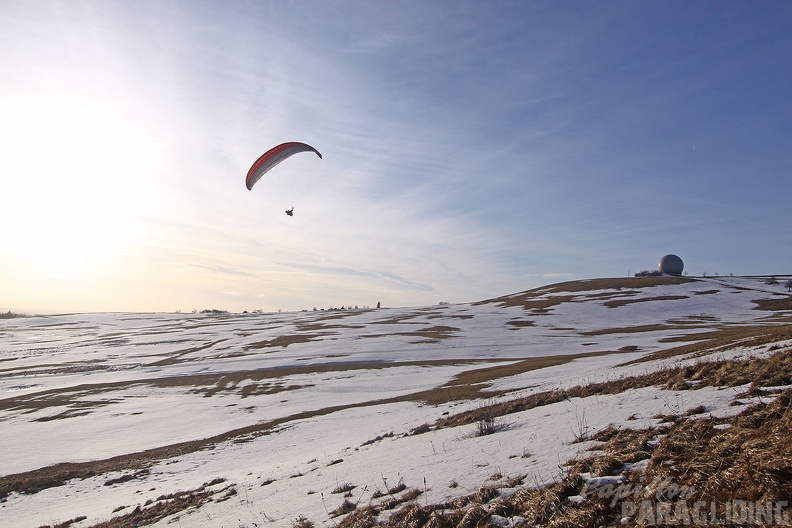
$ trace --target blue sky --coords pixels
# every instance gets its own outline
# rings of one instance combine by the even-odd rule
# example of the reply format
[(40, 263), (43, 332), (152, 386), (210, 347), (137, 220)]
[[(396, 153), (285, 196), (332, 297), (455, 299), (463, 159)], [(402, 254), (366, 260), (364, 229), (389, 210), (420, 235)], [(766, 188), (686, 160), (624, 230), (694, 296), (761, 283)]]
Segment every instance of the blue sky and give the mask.
[[(680, 254), (690, 274), (789, 274), (792, 251), (789, 238), (792, 153), (792, 7), (789, 2), (350, 2), (12, 1), (0, 5), (0, 140), (5, 154), (0, 158), (0, 309), (41, 313), (70, 311), (289, 310), (377, 304), (396, 306), (475, 301), (564, 280), (619, 276), (654, 267), (664, 253)], [(305, 141), (320, 150), (324, 159), (305, 153), (285, 161), (247, 192), (243, 179), (252, 162), (268, 148), (284, 141)], [(282, 211), (294, 205), (293, 219)]]

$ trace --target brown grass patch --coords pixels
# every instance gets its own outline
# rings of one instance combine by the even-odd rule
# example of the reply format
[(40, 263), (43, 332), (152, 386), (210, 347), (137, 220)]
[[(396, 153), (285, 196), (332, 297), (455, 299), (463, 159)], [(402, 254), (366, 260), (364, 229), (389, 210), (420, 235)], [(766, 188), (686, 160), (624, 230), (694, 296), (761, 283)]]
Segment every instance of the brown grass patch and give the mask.
[(581, 332), (581, 335), (590, 336), (607, 335), (625, 333), (641, 333), (662, 331), (677, 330), (682, 329), (689, 330), (690, 326), (680, 327), (663, 324), (653, 324), (651, 325), (642, 325), (630, 327), (624, 327), (610, 328)]
[(507, 325), (514, 327), (516, 329), (535, 326), (535, 322), (530, 320), (515, 319), (507, 322)]
[(658, 296), (645, 298), (613, 300), (604, 302), (603, 305), (609, 308), (614, 308), (638, 303), (658, 301), (666, 301), (687, 299), (689, 297), (685, 295), (667, 295), (665, 296)]
[(165, 366), (189, 362), (191, 359), (182, 359), (186, 356), (205, 350), (210, 349), (228, 339), (222, 339), (184, 350), (169, 354), (167, 358), (156, 362), (150, 363), (149, 366)]
[(758, 391), (758, 387), (769, 385), (783, 385), (792, 382), (792, 349), (778, 352), (765, 359), (759, 358), (728, 361), (705, 361), (689, 367), (678, 367), (638, 376), (631, 376), (607, 382), (578, 386), (565, 390), (546, 391), (507, 401), (488, 405), (439, 419), (430, 428), (454, 427), (474, 424), (486, 419), (504, 416), (559, 402), (576, 397), (580, 398), (602, 394), (617, 394), (633, 388), (639, 388), (651, 386), (662, 386), (670, 390), (687, 390), (697, 386), (737, 386), (751, 384), (750, 393)]
[(91, 528), (135, 528), (153, 524), (163, 519), (180, 513), (188, 509), (196, 509), (210, 501), (218, 494), (225, 492), (227, 496), (216, 499), (219, 503), (230, 495), (236, 494), (236, 490), (231, 486), (227, 486), (219, 490), (211, 490), (209, 487), (220, 482), (214, 481), (203, 485), (197, 489), (178, 492), (157, 498), (153, 503), (142, 506), (138, 506), (130, 513), (115, 517), (108, 521), (93, 525)]
[[(0, 477), (0, 499), (13, 492), (35, 493), (41, 490), (62, 485), (73, 479), (83, 479), (113, 471), (138, 471), (147, 469), (155, 462), (203, 449), (211, 449), (217, 444), (228, 441), (242, 442), (267, 434), (286, 423), (310, 417), (327, 415), (346, 409), (407, 401), (417, 401), (433, 404), (465, 399), (492, 398), (496, 393), (484, 392), (492, 380), (550, 366), (563, 364), (578, 358), (607, 354), (613, 352), (595, 352), (597, 353), (530, 358), (503, 365), (479, 368), (461, 373), (446, 384), (437, 388), (397, 397), (325, 408), (296, 414), (267, 422), (238, 428), (212, 437), (170, 445), (102, 460), (73, 463), (62, 463), (22, 473)], [(343, 371), (418, 365), (434, 366), (474, 364), (482, 361), (427, 360), (416, 362), (334, 364), (283, 368), (220, 375), (214, 374), (129, 382), (79, 386), (74, 388), (45, 391), (33, 397), (53, 397), (48, 404), (67, 404), (83, 393), (136, 384), (199, 385), (211, 383), (221, 388), (245, 379), (260, 379), (297, 373)], [(15, 401), (5, 400), (1, 403), (8, 410), (35, 403), (41, 405), (42, 401), (26, 402), (22, 396)]]
[[(386, 319), (381, 320), (377, 321), (373, 321), (368, 324), (377, 325), (394, 325), (398, 324), (415, 319), (423, 315), (417, 312), (394, 315)], [(422, 324), (419, 322), (415, 323), (407, 323), (410, 324)]]
[[(480, 397), (484, 386), (476, 384), (497, 377), (500, 370), (496, 369), (488, 373), (486, 368), (461, 374), (454, 380), (458, 384), (398, 397), (324, 408), (316, 411), (308, 411), (266, 422), (234, 429), (218, 435), (198, 440), (188, 441), (102, 460), (73, 463), (62, 463), (17, 474), (0, 477), (0, 500), (12, 492), (35, 493), (44, 489), (60, 486), (73, 479), (83, 479), (110, 472), (145, 470), (158, 461), (179, 456), (204, 449), (211, 449), (217, 444), (228, 441), (245, 441), (270, 433), (278, 427), (291, 421), (330, 414), (346, 409), (406, 401), (445, 402), (467, 397)], [(252, 371), (230, 375), (210, 375), (186, 376), (181, 379), (172, 378), (80, 386), (74, 388), (45, 391), (34, 396), (34, 401), (25, 401), (25, 396), (1, 401), (5, 409), (18, 409), (30, 405), (36, 408), (44, 404), (68, 405), (77, 397), (86, 393), (137, 384), (164, 384), (191, 385), (211, 382), (216, 384), (225, 379), (234, 380), (282, 376), (293, 373), (314, 372), (347, 371), (358, 369), (374, 369), (413, 365), (435, 366), (477, 363), (482, 361), (454, 361), (439, 360), (415, 362), (335, 364)], [(559, 358), (545, 358), (546, 364), (542, 363), (542, 358), (532, 358), (521, 368), (530, 369), (572, 360), (563, 356)], [(477, 383), (470, 386), (464, 383)]]
[(757, 304), (757, 309), (765, 311), (788, 311), (792, 310), (792, 296), (786, 295), (780, 298), (754, 300), (753, 302)]
[(429, 343), (436, 342), (437, 340), (455, 337), (455, 333), (460, 331), (459, 328), (441, 325), (437, 325), (420, 330), (411, 332), (397, 333), (393, 335), (399, 335), (421, 337), (426, 338), (420, 343)]
[[(577, 358), (614, 352), (592, 353), (517, 360), (508, 364), (477, 368), (460, 374), (442, 387), (400, 397), (339, 406), (297, 414), (268, 422), (235, 429), (213, 437), (166, 446), (103, 460), (80, 463), (63, 463), (19, 474), (0, 477), (0, 500), (12, 492), (31, 493), (63, 484), (72, 479), (88, 478), (110, 472), (124, 471), (143, 472), (157, 461), (212, 447), (224, 441), (243, 441), (270, 433), (283, 424), (308, 417), (325, 415), (347, 409), (400, 401), (421, 401), (432, 403), (495, 396), (485, 391), (492, 380), (570, 361)], [(498, 404), (487, 409), (488, 416), (502, 416), (569, 398), (620, 392), (631, 388), (656, 385), (679, 389), (691, 388), (690, 380), (705, 384), (732, 386), (753, 383), (752, 391), (765, 384), (788, 384), (792, 351), (786, 349), (767, 359), (723, 362), (703, 362), (695, 366), (675, 369), (562, 391), (550, 391)], [(214, 374), (80, 386), (17, 396), (0, 401), (0, 409), (35, 409), (55, 405), (71, 405), (79, 397), (125, 386), (140, 385), (165, 386), (230, 387), (246, 379), (259, 380), (297, 373), (397, 367), (407, 365), (455, 365), (475, 363), (470, 361), (425, 361), (397, 363), (360, 363), (294, 367), (237, 373), (232, 376)], [(703, 341), (649, 356), (653, 358), (694, 353), (704, 353), (740, 344), (755, 346), (792, 338), (792, 325), (776, 326), (741, 326), (692, 336)], [(447, 427), (475, 423), (481, 419), (481, 414), (471, 411), (438, 420), (433, 427)], [(603, 470), (614, 467), (615, 461), (604, 460), (591, 467)], [(426, 514), (439, 522), (437, 511), (431, 510)], [(633, 445), (634, 452), (639, 452), (644, 447)], [(544, 518), (540, 511), (535, 518)], [(629, 443), (625, 436), (621, 443)]]
[(733, 499), (762, 501), (788, 500), (792, 495), (792, 438), (789, 433), (792, 422), (790, 407), (792, 393), (786, 391), (771, 403), (752, 406), (733, 420), (719, 421), (732, 426), (724, 430), (714, 428), (715, 420), (685, 420), (666, 435), (653, 453), (646, 473), (651, 478), (670, 479), (679, 484), (695, 488), (699, 498), (724, 502)]
[(456, 333), (461, 331), (460, 328), (442, 325), (436, 325), (413, 331), (405, 332), (393, 332), (385, 334), (364, 334), (359, 337), (366, 338), (377, 338), (397, 336), (420, 337), (425, 339), (417, 341), (412, 341), (411, 344), (416, 344), (435, 343), (442, 339), (457, 337)]
[(552, 307), (574, 300), (575, 296), (556, 296), (549, 298), (536, 298), (532, 292), (526, 292), (523, 294), (474, 303), (474, 305), (478, 305), (496, 303), (503, 307), (513, 307), (517, 306), (522, 307), (525, 311), (530, 311), (534, 314), (539, 314), (548, 313)]
[[(682, 277), (636, 277), (634, 278), (608, 278), (566, 282), (525, 291), (517, 294), (499, 297), (478, 302), (472, 305), (498, 304), (503, 307), (511, 307), (518, 306), (535, 314), (548, 313), (552, 307), (575, 300), (576, 295), (560, 295), (566, 293), (586, 293), (588, 298), (597, 298), (604, 299), (636, 293), (641, 289), (655, 286), (681, 284), (695, 280)], [(611, 307), (620, 306), (618, 303), (639, 302), (644, 300), (610, 300), (604, 304), (613, 303)], [(591, 294), (594, 290), (614, 290), (616, 292)], [(667, 296), (671, 298), (686, 298), (678, 296)], [(544, 297), (552, 293), (553, 297)], [(657, 296), (656, 301), (663, 298)], [(620, 291), (624, 289), (629, 291)]]
[(30, 412), (42, 409), (60, 407), (69, 407), (69, 412), (78, 412), (113, 403), (116, 399), (88, 399), (91, 397), (125, 389), (144, 386), (163, 388), (180, 387), (194, 387), (194, 392), (210, 396), (223, 392), (235, 391), (243, 397), (258, 394), (271, 394), (287, 390), (297, 389), (302, 386), (280, 384), (276, 380), (283, 377), (304, 374), (339, 372), (393, 368), (409, 366), (434, 366), (479, 364), (488, 360), (426, 360), (410, 362), (353, 362), (272, 368), (228, 373), (213, 373), (90, 384), (85, 384), (64, 388), (52, 389), (36, 392), (26, 392), (0, 400), (0, 411), (17, 411)]
[(67, 528), (73, 524), (80, 522), (88, 518), (84, 516), (80, 516), (54, 525), (46, 525), (39, 528)]
[(682, 277), (663, 276), (661, 277), (640, 277), (602, 278), (586, 280), (572, 281), (556, 284), (549, 288), (543, 288), (547, 291), (556, 292), (574, 292), (613, 289), (618, 290), (624, 288), (633, 288), (640, 289), (663, 285), (671, 285), (688, 283), (695, 281), (695, 279)]
[(294, 334), (278, 336), (272, 339), (249, 344), (245, 345), (245, 350), (250, 350), (275, 347), (281, 347), (285, 348), (291, 344), (306, 343), (314, 341), (322, 337), (335, 334), (331, 332), (323, 332), (319, 333)]
[[(493, 514), (508, 518), (522, 517), (525, 526), (568, 527), (623, 525), (636, 528), (637, 519), (623, 518), (622, 501), (649, 499), (655, 504), (667, 501), (683, 500), (692, 505), (695, 500), (724, 505), (732, 501), (789, 501), (792, 494), (792, 390), (788, 389), (779, 394), (772, 402), (750, 406), (734, 418), (717, 420), (697, 417), (700, 413), (685, 413), (662, 427), (639, 430), (623, 429), (610, 426), (591, 437), (603, 444), (596, 446), (596, 454), (571, 461), (565, 476), (557, 483), (541, 488), (525, 488), (501, 497), (496, 486), (485, 486), (475, 493), (447, 503), (424, 505), (412, 502), (383, 522), (377, 519), (379, 509), (371, 507), (356, 511), (341, 522), (338, 528), (357, 528), (370, 527), (405, 528), (486, 527), (495, 525)], [(719, 381), (736, 382), (735, 371), (747, 371), (753, 377), (757, 392), (764, 382), (773, 383), (776, 378), (792, 379), (792, 351), (783, 351), (768, 359), (724, 362), (716, 368), (713, 362), (691, 373), (713, 383)], [(622, 484), (588, 485), (582, 474), (594, 476), (620, 476)], [(646, 461), (644, 473), (625, 471), (625, 464)], [(668, 384), (679, 374), (672, 369), (665, 377)], [(584, 500), (569, 501), (572, 496), (583, 496)], [(519, 482), (512, 480), (506, 486), (513, 487)], [(685, 490), (686, 495), (680, 498), (678, 490)]]
[[(513, 376), (538, 369), (565, 364), (576, 359), (612, 354), (618, 352), (599, 352), (527, 358), (506, 364), (469, 370), (456, 375), (452, 380), (441, 386), (425, 391), (414, 393), (406, 397), (406, 401), (419, 401), (429, 404), (436, 405), (453, 401), (471, 399), (491, 398), (502, 394), (502, 392), (487, 391), (492, 381), (506, 377)], [(505, 360), (496, 360), (501, 362)]]
[(671, 348), (650, 354), (624, 364), (626, 365), (646, 362), (683, 355), (700, 356), (742, 345), (743, 346), (753, 347), (785, 340), (792, 339), (792, 325), (751, 325), (747, 326), (733, 326), (707, 332), (696, 333), (664, 339), (663, 342), (686, 341), (696, 341), (696, 343)]

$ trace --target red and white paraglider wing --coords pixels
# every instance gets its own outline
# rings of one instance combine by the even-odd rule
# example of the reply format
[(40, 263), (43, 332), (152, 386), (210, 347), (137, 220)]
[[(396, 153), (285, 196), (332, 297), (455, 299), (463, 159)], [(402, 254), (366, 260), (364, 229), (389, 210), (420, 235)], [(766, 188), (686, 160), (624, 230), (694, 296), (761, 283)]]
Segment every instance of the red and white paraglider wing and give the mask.
[(321, 154), (313, 147), (304, 143), (296, 142), (287, 142), (274, 147), (259, 157), (249, 170), (246, 177), (246, 187), (250, 191), (257, 181), (267, 172), (281, 162), (290, 157), (298, 153), (305, 152), (315, 152), (321, 160)]

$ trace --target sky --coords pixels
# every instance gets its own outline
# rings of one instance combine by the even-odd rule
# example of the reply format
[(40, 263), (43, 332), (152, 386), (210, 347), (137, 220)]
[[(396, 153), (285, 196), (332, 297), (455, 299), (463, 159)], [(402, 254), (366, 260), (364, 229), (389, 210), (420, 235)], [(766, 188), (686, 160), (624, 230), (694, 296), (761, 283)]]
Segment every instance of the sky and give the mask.
[[(294, 310), (348, 306), (411, 306), (476, 301), (565, 280), (623, 276), (654, 268), (667, 252), (681, 256), (688, 274), (787, 274), (792, 264), (789, 199), (792, 195), (792, 6), (789, 2), (621, 1), (374, 2), (358, 1), (5, 1), (0, 11), (0, 310), (30, 313), (111, 311)], [(278, 165), (248, 191), (243, 180), (251, 164), (266, 150), (286, 140), (310, 143), (324, 156), (301, 153)]]

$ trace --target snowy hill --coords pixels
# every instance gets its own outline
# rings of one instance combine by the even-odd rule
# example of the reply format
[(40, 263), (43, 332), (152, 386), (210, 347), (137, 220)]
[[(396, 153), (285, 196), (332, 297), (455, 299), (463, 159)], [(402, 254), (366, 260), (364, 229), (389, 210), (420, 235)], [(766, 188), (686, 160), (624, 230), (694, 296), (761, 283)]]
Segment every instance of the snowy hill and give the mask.
[[(664, 278), (597, 279), (559, 284), (472, 304), (271, 314), (73, 314), (0, 320), (0, 498), (0, 527), (34, 527), (49, 525), (86, 527), (116, 519), (115, 527), (134, 517), (154, 526), (336, 526), (351, 511), (377, 505), (377, 521), (383, 521), (411, 501), (420, 505), (449, 504), (489, 485), (503, 495), (560, 481), (568, 464), (598, 444), (591, 434), (608, 428), (656, 427), (665, 415), (703, 407), (714, 419), (736, 416), (735, 393), (712, 384), (687, 391), (651, 384), (614, 393), (575, 396), (499, 416), (452, 421), (465, 413), (563, 389), (590, 386), (704, 361), (762, 358), (791, 346), (792, 299), (780, 276), (778, 283), (752, 277)], [(506, 523), (519, 523), (519, 516), (498, 515)]]

